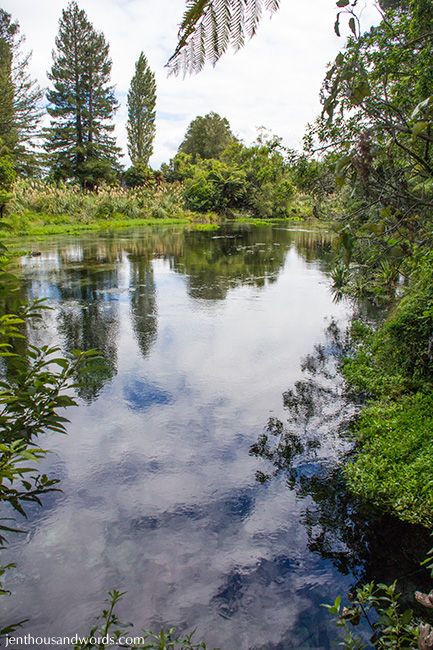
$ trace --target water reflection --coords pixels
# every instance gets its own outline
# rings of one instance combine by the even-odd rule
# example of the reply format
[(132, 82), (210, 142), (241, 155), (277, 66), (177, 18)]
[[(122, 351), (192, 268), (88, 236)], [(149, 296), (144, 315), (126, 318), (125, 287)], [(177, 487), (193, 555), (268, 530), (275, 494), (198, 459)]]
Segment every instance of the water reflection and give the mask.
[[(302, 379), (301, 361), (316, 345), (330, 346), (323, 334), (324, 318), (346, 322), (351, 309), (347, 303), (333, 304), (327, 275), (331, 246), (328, 235), (277, 228), (225, 227), (216, 233), (188, 232), (178, 228), (152, 229), (51, 240), (39, 246), (42, 256), (23, 260), (24, 287), (28, 295), (47, 296), (53, 309), (41, 328), (29, 331), (30, 340), (54, 342), (61, 336), (66, 350), (77, 345), (102, 349), (108, 374), (92, 376), (83, 390), (81, 407), (70, 412), (69, 436), (48, 436), (44, 444), (54, 451), (43, 467), (62, 478), (63, 495), (55, 495), (42, 511), (31, 514), (27, 541), (18, 540), (11, 552), (20, 569), (8, 578), (15, 597), (7, 602), (7, 620), (29, 616), (32, 634), (85, 633), (110, 587), (125, 590), (124, 617), (146, 627), (162, 624), (194, 628), (213, 645), (228, 649), (331, 648), (336, 632), (319, 604), (354, 584), (363, 561), (346, 540), (341, 552), (354, 556), (345, 563), (336, 561), (333, 537), (342, 536), (337, 521), (318, 553), (322, 523), (306, 516), (325, 512), (325, 504), (338, 503), (338, 488), (316, 469), (335, 459), (343, 448), (337, 438), (316, 424), (323, 438), (320, 450), (308, 443), (311, 418), (308, 410), (304, 414), (302, 454), (294, 447), (289, 454), (299, 462), (288, 490), (288, 463), (275, 472), (275, 457), (265, 460), (249, 453), (269, 417), (275, 424), (287, 418), (280, 394)], [(322, 408), (332, 416), (333, 408), (324, 392)], [(258, 471), (273, 476), (272, 480), (256, 481)]]
[(146, 356), (156, 337), (157, 331), (157, 318), (154, 277), (153, 270), (148, 256), (138, 253), (128, 253), (128, 258), (130, 266), (130, 285), (132, 290), (131, 301), (131, 317), (136, 338), (142, 355)]
[[(148, 233), (132, 232), (126, 237), (108, 233), (96, 240), (91, 236), (79, 240), (64, 238), (44, 247), (41, 257), (26, 259), (24, 265), (24, 283), (21, 291), (23, 299), (46, 298), (56, 309), (55, 321), (46, 313), (42, 327), (35, 326), (29, 333), (32, 343), (39, 344), (45, 340), (47, 321), (52, 327), (52, 339), (58, 342), (58, 335), (63, 342), (64, 353), (69, 353), (75, 349), (98, 349), (103, 359), (92, 362), (88, 371), (81, 370), (76, 379), (80, 385), (78, 395), (89, 402), (97, 397), (106, 383), (117, 373), (117, 342), (119, 322), (119, 301), (128, 301), (130, 305), (132, 327), (142, 355), (146, 356), (157, 336), (157, 313), (154, 276), (152, 260), (156, 258), (167, 260), (172, 270), (186, 277), (188, 293), (192, 299), (224, 300), (229, 289), (244, 285), (262, 287), (275, 281), (283, 267), (288, 250), (293, 248), (309, 262), (320, 258), (323, 269), (327, 268), (331, 252), (330, 236), (325, 232), (294, 231), (287, 228), (253, 228), (246, 226), (223, 226), (217, 234), (173, 229), (151, 229)], [(25, 342), (16, 343), (23, 351)]]
[(396, 580), (403, 595), (404, 606), (419, 610), (419, 615), (426, 615), (415, 601), (414, 592), (419, 589), (430, 589), (431, 578), (429, 572), (419, 566), (431, 545), (428, 531), (419, 526), (407, 525), (391, 516), (377, 511), (368, 504), (350, 494), (341, 467), (342, 463), (352, 452), (352, 446), (347, 437), (356, 409), (352, 396), (347, 394), (339, 369), (340, 360), (350, 353), (350, 344), (346, 333), (333, 320), (326, 330), (325, 344), (317, 345), (313, 354), (308, 355), (301, 364), (305, 378), (294, 383), (294, 387), (283, 393), (283, 404), (288, 413), (284, 421), (270, 417), (264, 431), (250, 449), (250, 454), (264, 459), (266, 471), (258, 470), (256, 477), (259, 483), (265, 483), (282, 474), (285, 478), (289, 489), (296, 492), (299, 498), (309, 500), (300, 518), (307, 533), (309, 550), (332, 562), (341, 574), (354, 576), (353, 588), (371, 580), (390, 584)]

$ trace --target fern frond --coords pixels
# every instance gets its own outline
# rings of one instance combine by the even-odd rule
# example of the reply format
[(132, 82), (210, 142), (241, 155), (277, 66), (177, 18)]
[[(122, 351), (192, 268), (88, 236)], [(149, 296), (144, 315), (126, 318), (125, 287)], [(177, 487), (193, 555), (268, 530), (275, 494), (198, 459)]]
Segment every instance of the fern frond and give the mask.
[(249, 38), (251, 38), (255, 35), (260, 21), (262, 16), (262, 5), (261, 0), (251, 0), (250, 6), (247, 10), (246, 22), (246, 32)]
[(245, 40), (245, 33), (244, 29), (245, 21), (245, 7), (246, 3), (245, 0), (231, 0), (230, 34), (230, 42), (236, 51), (237, 50), (244, 46)]
[(172, 73), (185, 72), (197, 72), (202, 69), (206, 61), (211, 61), (214, 65), (226, 51), (230, 45), (236, 49), (243, 47), (245, 40), (254, 36), (265, 11), (272, 14), (279, 8), (280, 0), (187, 0), (186, 8), (178, 34), (178, 44), (174, 53), (169, 60), (167, 65)]

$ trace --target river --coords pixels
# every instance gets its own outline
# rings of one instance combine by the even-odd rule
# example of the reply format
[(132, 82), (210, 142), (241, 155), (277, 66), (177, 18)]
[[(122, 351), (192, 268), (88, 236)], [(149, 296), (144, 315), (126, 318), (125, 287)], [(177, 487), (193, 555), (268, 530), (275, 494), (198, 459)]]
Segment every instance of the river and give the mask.
[[(316, 364), (334, 356), (336, 331), (346, 326), (354, 307), (349, 301), (334, 302), (328, 273), (333, 244), (327, 232), (284, 226), (226, 226), (216, 231), (195, 231), (171, 226), (51, 238), (31, 245), (41, 254), (20, 259), (25, 296), (46, 298), (52, 309), (28, 334), (34, 344), (60, 344), (64, 352), (77, 348), (99, 348), (104, 358), (90, 376), (81, 377), (78, 408), (69, 409), (68, 436), (46, 434), (40, 444), (52, 451), (42, 468), (60, 479), (62, 492), (45, 497), (43, 508), (31, 507), (25, 536), (15, 536), (4, 555), (18, 564), (6, 583), (14, 595), (2, 604), (7, 620), (30, 619), (24, 630), (34, 635), (72, 635), (86, 632), (103, 606), (108, 590), (116, 588), (126, 592), (118, 615), (140, 627), (176, 626), (181, 630), (197, 628), (197, 637), (226, 650), (331, 649), (336, 639), (335, 627), (321, 604), (347, 592), (359, 579), (391, 580), (402, 571), (416, 576), (418, 556), (407, 549), (412, 530), (354, 503), (346, 493), (338, 465), (350, 446), (341, 434), (345, 418), (351, 415), (338, 374), (320, 373)], [(302, 422), (289, 422), (291, 397), (307, 386), (315, 414), (302, 411)], [(294, 431), (290, 448), (282, 443)]]

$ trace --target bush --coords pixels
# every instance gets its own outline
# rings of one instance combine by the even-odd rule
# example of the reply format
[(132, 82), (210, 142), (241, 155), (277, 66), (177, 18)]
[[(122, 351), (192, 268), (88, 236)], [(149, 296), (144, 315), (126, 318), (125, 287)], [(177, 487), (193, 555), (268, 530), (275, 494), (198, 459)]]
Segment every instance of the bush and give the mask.
[(347, 465), (345, 470), (351, 490), (384, 509), (393, 512), (403, 520), (428, 526), (433, 525), (433, 485), (431, 479), (431, 468), (433, 453), (431, 434), (433, 430), (433, 395), (420, 393), (394, 401), (380, 401), (364, 409), (355, 427), (355, 435), (361, 447), (354, 460)]
[(129, 167), (125, 172), (123, 176), (123, 180), (128, 188), (133, 188), (142, 186), (147, 184), (153, 177), (151, 169), (146, 165), (138, 163), (134, 166)]
[(222, 213), (226, 213), (231, 210), (241, 209), (246, 205), (248, 190), (245, 172), (216, 160), (209, 160), (197, 165), (193, 177), (186, 181), (184, 195), (186, 207), (192, 210), (200, 212), (214, 211)]
[(369, 400), (353, 430), (359, 445), (353, 460), (345, 469), (353, 492), (394, 513), (403, 520), (426, 525), (433, 525), (433, 483), (430, 478), (433, 453), (431, 434), (433, 427), (433, 397), (431, 393), (433, 373), (433, 286), (431, 279), (433, 272), (433, 254), (422, 256), (414, 270), (412, 280), (404, 295), (381, 326), (375, 331), (358, 323), (351, 329), (356, 348), (353, 358), (345, 360), (343, 372), (350, 389), (362, 394)]

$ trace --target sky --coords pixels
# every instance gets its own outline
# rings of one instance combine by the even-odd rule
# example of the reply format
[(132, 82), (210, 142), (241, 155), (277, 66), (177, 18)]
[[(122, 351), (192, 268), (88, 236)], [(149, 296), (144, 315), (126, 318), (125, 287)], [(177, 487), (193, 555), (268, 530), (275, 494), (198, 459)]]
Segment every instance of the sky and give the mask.
[[(255, 37), (240, 52), (227, 54), (213, 67), (209, 64), (197, 75), (182, 77), (168, 76), (165, 64), (175, 48), (177, 31), (185, 6), (185, 0), (79, 0), (79, 6), (84, 9), (96, 29), (103, 32), (110, 45), (110, 54), (113, 62), (112, 77), (120, 107), (115, 117), (117, 142), (124, 152), (124, 164), (128, 165), (126, 133), (127, 110), (126, 101), (130, 81), (140, 52), (144, 52), (156, 77), (157, 87), (157, 113), (154, 152), (150, 162), (155, 169), (175, 155), (189, 124), (195, 117), (213, 111), (229, 119), (234, 134), (248, 144), (254, 141), (258, 128), (263, 126), (281, 137), (287, 146), (299, 149), (307, 122), (312, 122), (320, 111), (319, 90), (328, 65), (344, 44), (344, 37), (338, 39), (333, 29), (337, 9), (334, 0), (281, 0), (281, 9), (271, 17), (264, 18)], [(1, 6), (19, 21), (28, 49), (32, 50), (31, 73), (45, 89), (49, 84), (46, 73), (51, 66), (51, 56), (61, 11), (68, 4), (68, 0), (44, 0), (43, 4), (30, 0), (3, 0)], [(371, 0), (366, 0), (357, 9), (362, 18), (363, 27), (367, 27), (379, 18)]]

